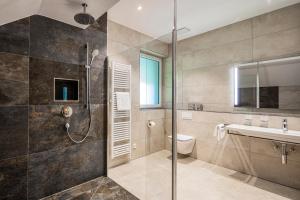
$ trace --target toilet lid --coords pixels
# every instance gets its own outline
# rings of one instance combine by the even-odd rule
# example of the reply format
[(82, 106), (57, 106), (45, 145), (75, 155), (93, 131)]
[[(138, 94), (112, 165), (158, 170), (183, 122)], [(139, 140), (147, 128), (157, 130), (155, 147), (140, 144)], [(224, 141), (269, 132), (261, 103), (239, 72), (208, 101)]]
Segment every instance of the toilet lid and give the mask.
[[(179, 134), (177, 134), (177, 140), (180, 141), (186, 141), (191, 140), (194, 138), (191, 136)], [(170, 136), (167, 137), (172, 138), (171, 134)]]

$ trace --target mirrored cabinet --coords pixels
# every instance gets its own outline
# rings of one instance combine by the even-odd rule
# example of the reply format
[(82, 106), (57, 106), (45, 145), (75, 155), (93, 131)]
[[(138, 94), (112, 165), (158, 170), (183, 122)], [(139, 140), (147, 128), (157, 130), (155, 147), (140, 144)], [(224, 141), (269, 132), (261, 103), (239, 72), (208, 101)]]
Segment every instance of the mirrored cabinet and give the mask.
[(251, 63), (239, 64), (234, 67), (234, 107), (277, 109), (288, 110), (300, 110), (300, 56), (296, 57), (290, 57), (286, 58), (255, 62)]

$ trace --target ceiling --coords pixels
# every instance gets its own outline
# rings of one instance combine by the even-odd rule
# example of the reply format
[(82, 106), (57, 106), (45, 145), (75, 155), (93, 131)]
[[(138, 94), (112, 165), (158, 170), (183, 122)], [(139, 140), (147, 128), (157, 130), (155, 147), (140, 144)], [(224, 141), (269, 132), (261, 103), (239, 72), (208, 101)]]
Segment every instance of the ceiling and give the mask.
[[(178, 28), (187, 27), (190, 31), (179, 35), (179, 39), (183, 39), (202, 33), (221, 27), (256, 16), (300, 2), (300, 0), (178, 0)], [(108, 15), (109, 19), (123, 25), (153, 37), (158, 38), (170, 33), (172, 29), (173, 19), (173, 0), (122, 0), (109, 10)], [(137, 10), (138, 6), (142, 6), (142, 10)], [(168, 37), (163, 37), (164, 39), (168, 41)]]
[[(0, 25), (4, 24), (26, 17), (36, 14), (41, 15), (83, 28), (87, 27), (75, 22), (73, 18), (76, 13), (82, 12), (82, 8), (81, 3), (86, 2), (88, 5), (87, 12), (97, 18), (104, 14), (109, 9), (108, 15), (109, 19), (123, 25), (156, 38), (160, 38), (168, 33), (168, 37), (163, 37), (163, 41), (169, 41), (173, 25), (173, 0), (0, 0)], [(183, 39), (246, 19), (300, 2), (300, 0), (178, 0), (178, 28), (186, 27), (191, 30), (187, 32), (183, 30), (178, 39)], [(136, 9), (141, 6), (141, 10)]]
[(83, 11), (81, 4), (84, 2), (88, 3), (87, 12), (94, 16), (96, 19), (101, 16), (116, 3), (120, 0), (0, 0), (0, 25), (2, 25), (23, 18), (36, 14), (42, 15), (60, 21), (79, 27), (84, 28), (86, 27), (75, 22), (73, 18), (75, 14)]

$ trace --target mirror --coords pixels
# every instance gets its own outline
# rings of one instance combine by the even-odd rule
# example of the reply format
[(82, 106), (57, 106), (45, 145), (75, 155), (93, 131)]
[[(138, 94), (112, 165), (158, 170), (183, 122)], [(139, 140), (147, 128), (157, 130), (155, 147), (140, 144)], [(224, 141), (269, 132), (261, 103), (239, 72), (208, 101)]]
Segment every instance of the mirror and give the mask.
[(256, 92), (257, 84), (257, 64), (255, 63), (243, 66), (239, 66), (235, 68), (235, 107), (256, 107), (257, 95), (257, 90)]
[(291, 57), (287, 58), (243, 64), (237, 65), (235, 68), (235, 98), (234, 107), (240, 107), (255, 108), (274, 109), (300, 111), (300, 56), (296, 57)]

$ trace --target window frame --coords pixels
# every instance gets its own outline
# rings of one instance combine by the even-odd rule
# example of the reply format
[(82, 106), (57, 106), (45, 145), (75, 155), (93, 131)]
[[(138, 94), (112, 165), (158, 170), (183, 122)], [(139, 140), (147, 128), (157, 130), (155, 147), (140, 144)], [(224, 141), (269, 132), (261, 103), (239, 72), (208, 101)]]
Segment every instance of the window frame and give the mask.
[(161, 105), (162, 99), (162, 65), (162, 58), (157, 56), (152, 55), (144, 52), (140, 52), (139, 57), (139, 91), (140, 93), (141, 76), (141, 58), (144, 58), (153, 60), (158, 62), (159, 64), (159, 95), (159, 102), (158, 104), (148, 105), (142, 105), (140, 101), (140, 95), (139, 98), (139, 105), (141, 109), (162, 108), (161, 107), (163, 106)]

